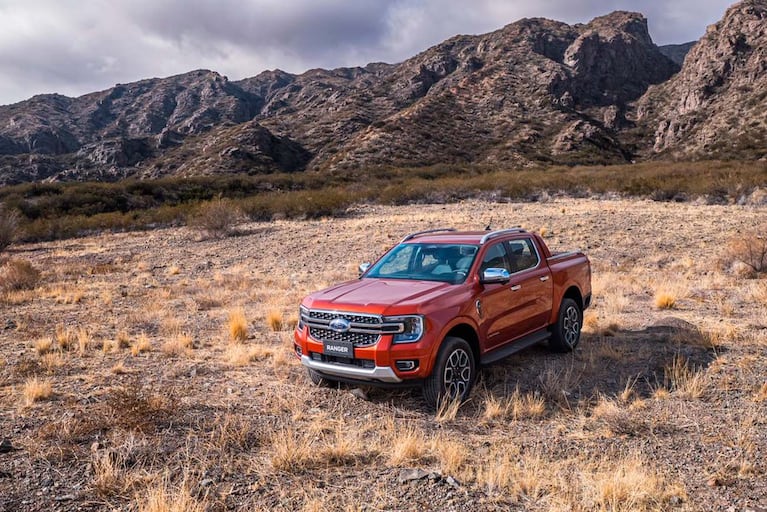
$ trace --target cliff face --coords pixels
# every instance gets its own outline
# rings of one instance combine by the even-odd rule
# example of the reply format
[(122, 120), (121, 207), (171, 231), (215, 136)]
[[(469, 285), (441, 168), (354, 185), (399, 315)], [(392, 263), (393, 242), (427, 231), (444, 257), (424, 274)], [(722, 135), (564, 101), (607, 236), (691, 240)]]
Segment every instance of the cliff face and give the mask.
[(644, 154), (683, 158), (764, 158), (767, 153), (767, 0), (746, 0), (729, 8), (721, 22), (709, 27), (706, 34), (690, 51), (685, 60), (681, 72), (665, 83), (650, 90), (637, 104), (638, 121), (653, 133), (648, 139)]
[(682, 70), (666, 53), (679, 60), (685, 49), (660, 49), (651, 41), (643, 15), (619, 11), (576, 26), (543, 19), (523, 19), (487, 35), (454, 37), (396, 65), (377, 63), (357, 68), (315, 69), (297, 76), (277, 70), (233, 83), (211, 71), (197, 71), (169, 78), (145, 80), (76, 98), (49, 94), (0, 108), (0, 184), (47, 179), (111, 179), (234, 172), (259, 173), (279, 171), (326, 170), (382, 165), (418, 166), (439, 163), (608, 163), (658, 155), (678, 158), (731, 155), (760, 156), (758, 141), (765, 140), (765, 0), (747, 0), (735, 6), (689, 51)]

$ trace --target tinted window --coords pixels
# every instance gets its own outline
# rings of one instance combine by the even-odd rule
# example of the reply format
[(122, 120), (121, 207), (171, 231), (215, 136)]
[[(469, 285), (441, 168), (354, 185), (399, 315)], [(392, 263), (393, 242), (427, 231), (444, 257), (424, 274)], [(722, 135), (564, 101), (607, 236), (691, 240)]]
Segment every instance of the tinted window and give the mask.
[(533, 268), (537, 266), (539, 262), (539, 258), (532, 239), (524, 239), (507, 242), (507, 251), (510, 262), (510, 273), (514, 273)]
[(407, 243), (398, 245), (381, 258), (368, 272), (365, 277), (372, 278), (427, 280), (455, 283), (461, 283), (466, 279), (467, 273), (473, 262), (478, 248), (474, 245), (452, 244), (429, 244)]
[(487, 268), (501, 268), (511, 272), (505, 254), (503, 243), (497, 243), (497, 244), (490, 246), (484, 256), (480, 268), (480, 276)]

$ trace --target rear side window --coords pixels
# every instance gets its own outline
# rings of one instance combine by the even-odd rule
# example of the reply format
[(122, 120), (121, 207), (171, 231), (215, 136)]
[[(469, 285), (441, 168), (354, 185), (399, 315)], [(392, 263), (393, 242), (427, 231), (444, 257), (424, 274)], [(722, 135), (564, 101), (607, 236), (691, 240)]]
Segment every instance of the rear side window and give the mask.
[(537, 267), (539, 263), (540, 259), (532, 239), (523, 239), (506, 242), (508, 255), (510, 262), (510, 274)]

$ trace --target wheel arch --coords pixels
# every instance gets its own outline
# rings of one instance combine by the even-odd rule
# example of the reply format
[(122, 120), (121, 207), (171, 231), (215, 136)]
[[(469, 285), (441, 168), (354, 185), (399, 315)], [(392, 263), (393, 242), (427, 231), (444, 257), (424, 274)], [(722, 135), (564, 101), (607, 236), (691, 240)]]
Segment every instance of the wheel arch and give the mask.
[(471, 347), (475, 363), (475, 367), (479, 365), (480, 352), (479, 337), (476, 330), (472, 325), (465, 321), (462, 321), (450, 327), (442, 338), (441, 345), (447, 337), (458, 337), (464, 339), (469, 345)]

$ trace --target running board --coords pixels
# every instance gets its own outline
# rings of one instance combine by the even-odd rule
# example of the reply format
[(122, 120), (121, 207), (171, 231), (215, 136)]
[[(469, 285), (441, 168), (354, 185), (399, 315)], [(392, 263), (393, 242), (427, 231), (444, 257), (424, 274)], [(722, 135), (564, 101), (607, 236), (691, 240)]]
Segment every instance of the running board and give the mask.
[(544, 328), (505, 345), (480, 357), (480, 365), (488, 365), (496, 362), (524, 349), (548, 339), (551, 335), (548, 329)]

